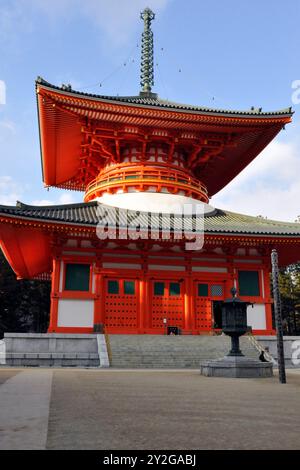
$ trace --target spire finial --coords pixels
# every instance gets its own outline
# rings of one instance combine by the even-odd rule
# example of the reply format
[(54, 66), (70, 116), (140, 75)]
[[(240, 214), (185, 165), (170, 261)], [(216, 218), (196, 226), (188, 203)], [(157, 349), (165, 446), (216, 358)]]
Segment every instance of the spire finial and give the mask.
[(141, 64), (141, 81), (142, 91), (147, 93), (151, 93), (151, 86), (154, 85), (154, 80), (153, 57), (153, 33), (151, 29), (151, 21), (154, 20), (155, 16), (151, 9), (147, 7), (141, 13), (141, 18), (144, 22), (144, 30), (142, 36), (142, 41)]

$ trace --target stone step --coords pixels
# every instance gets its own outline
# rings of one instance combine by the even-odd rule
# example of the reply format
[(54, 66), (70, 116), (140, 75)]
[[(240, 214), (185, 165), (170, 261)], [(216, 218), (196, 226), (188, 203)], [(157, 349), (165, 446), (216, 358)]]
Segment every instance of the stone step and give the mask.
[[(212, 336), (205, 335), (193, 336), (186, 335), (182, 336), (150, 335), (110, 335), (109, 338), (111, 353), (111, 366), (117, 368), (199, 368), (201, 362), (211, 359), (215, 359), (223, 357), (230, 350), (230, 339), (224, 335)], [(240, 342), (243, 353), (250, 358), (258, 358), (258, 353), (247, 337), (242, 337)]]

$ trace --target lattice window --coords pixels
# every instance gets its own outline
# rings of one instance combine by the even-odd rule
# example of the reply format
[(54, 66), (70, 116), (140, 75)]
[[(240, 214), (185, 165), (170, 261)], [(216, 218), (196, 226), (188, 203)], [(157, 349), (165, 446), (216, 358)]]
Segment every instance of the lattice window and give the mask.
[(211, 296), (214, 297), (219, 297), (223, 296), (223, 286), (221, 285), (212, 285), (211, 288)]

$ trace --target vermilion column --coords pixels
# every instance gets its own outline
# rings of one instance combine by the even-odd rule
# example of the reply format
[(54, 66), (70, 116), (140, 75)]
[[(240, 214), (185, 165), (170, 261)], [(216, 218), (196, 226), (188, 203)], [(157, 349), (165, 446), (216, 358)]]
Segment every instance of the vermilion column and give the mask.
[(150, 319), (149, 284), (149, 280), (147, 276), (148, 270), (148, 263), (147, 256), (143, 256), (142, 269), (143, 273), (139, 285), (139, 306), (140, 310), (139, 311), (139, 330), (141, 333), (145, 333), (149, 327), (150, 323), (149, 319)]
[(104, 318), (103, 303), (102, 301), (104, 296), (103, 281), (103, 277), (98, 271), (99, 268), (96, 267), (93, 275), (95, 276), (95, 296), (96, 294), (94, 305), (95, 310), (94, 313), (94, 323), (97, 324), (104, 324)]
[(195, 328), (195, 324), (192, 312), (193, 312), (192, 305), (192, 282), (190, 277), (189, 276), (185, 278), (185, 283), (184, 304), (184, 330), (194, 330)]
[(237, 287), (237, 274), (238, 273), (234, 272), (233, 259), (231, 258), (227, 258), (226, 260), (228, 276), (226, 279), (225, 286), (224, 298), (227, 298), (232, 297), (231, 290), (234, 287), (238, 288)]
[(58, 297), (60, 278), (60, 273), (61, 269), (60, 268), (61, 262), (60, 258), (56, 257), (53, 260), (52, 282), (51, 291), (51, 296), (50, 317), (50, 321), (49, 325), (48, 332), (55, 332), (57, 328), (58, 312), (58, 301), (59, 301)]
[(270, 280), (270, 275), (269, 270), (270, 269), (266, 268), (263, 270), (264, 278), (264, 289), (265, 297), (266, 319), (266, 329), (269, 334), (275, 333), (273, 326), (272, 317), (272, 301), (271, 297)]
[(150, 290), (151, 292), (150, 285), (150, 280), (147, 276), (144, 280), (144, 329), (148, 329), (152, 327), (151, 322), (151, 307), (150, 294), (151, 296)]
[(146, 313), (145, 296), (146, 294), (145, 279), (142, 278), (139, 282), (139, 299), (138, 320), (138, 332), (142, 334), (145, 327), (146, 317)]

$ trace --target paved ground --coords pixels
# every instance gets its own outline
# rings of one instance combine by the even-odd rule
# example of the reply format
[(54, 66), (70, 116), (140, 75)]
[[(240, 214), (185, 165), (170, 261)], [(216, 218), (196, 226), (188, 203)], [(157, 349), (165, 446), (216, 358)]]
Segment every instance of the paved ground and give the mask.
[(277, 377), (269, 379), (229, 379), (201, 377), (196, 370), (157, 371), (149, 370), (126, 370), (29, 369), (0, 369), (0, 438), (0, 449), (46, 448), (51, 449), (172, 449), (300, 449), (300, 371), (289, 371), (287, 385), (279, 385)]

